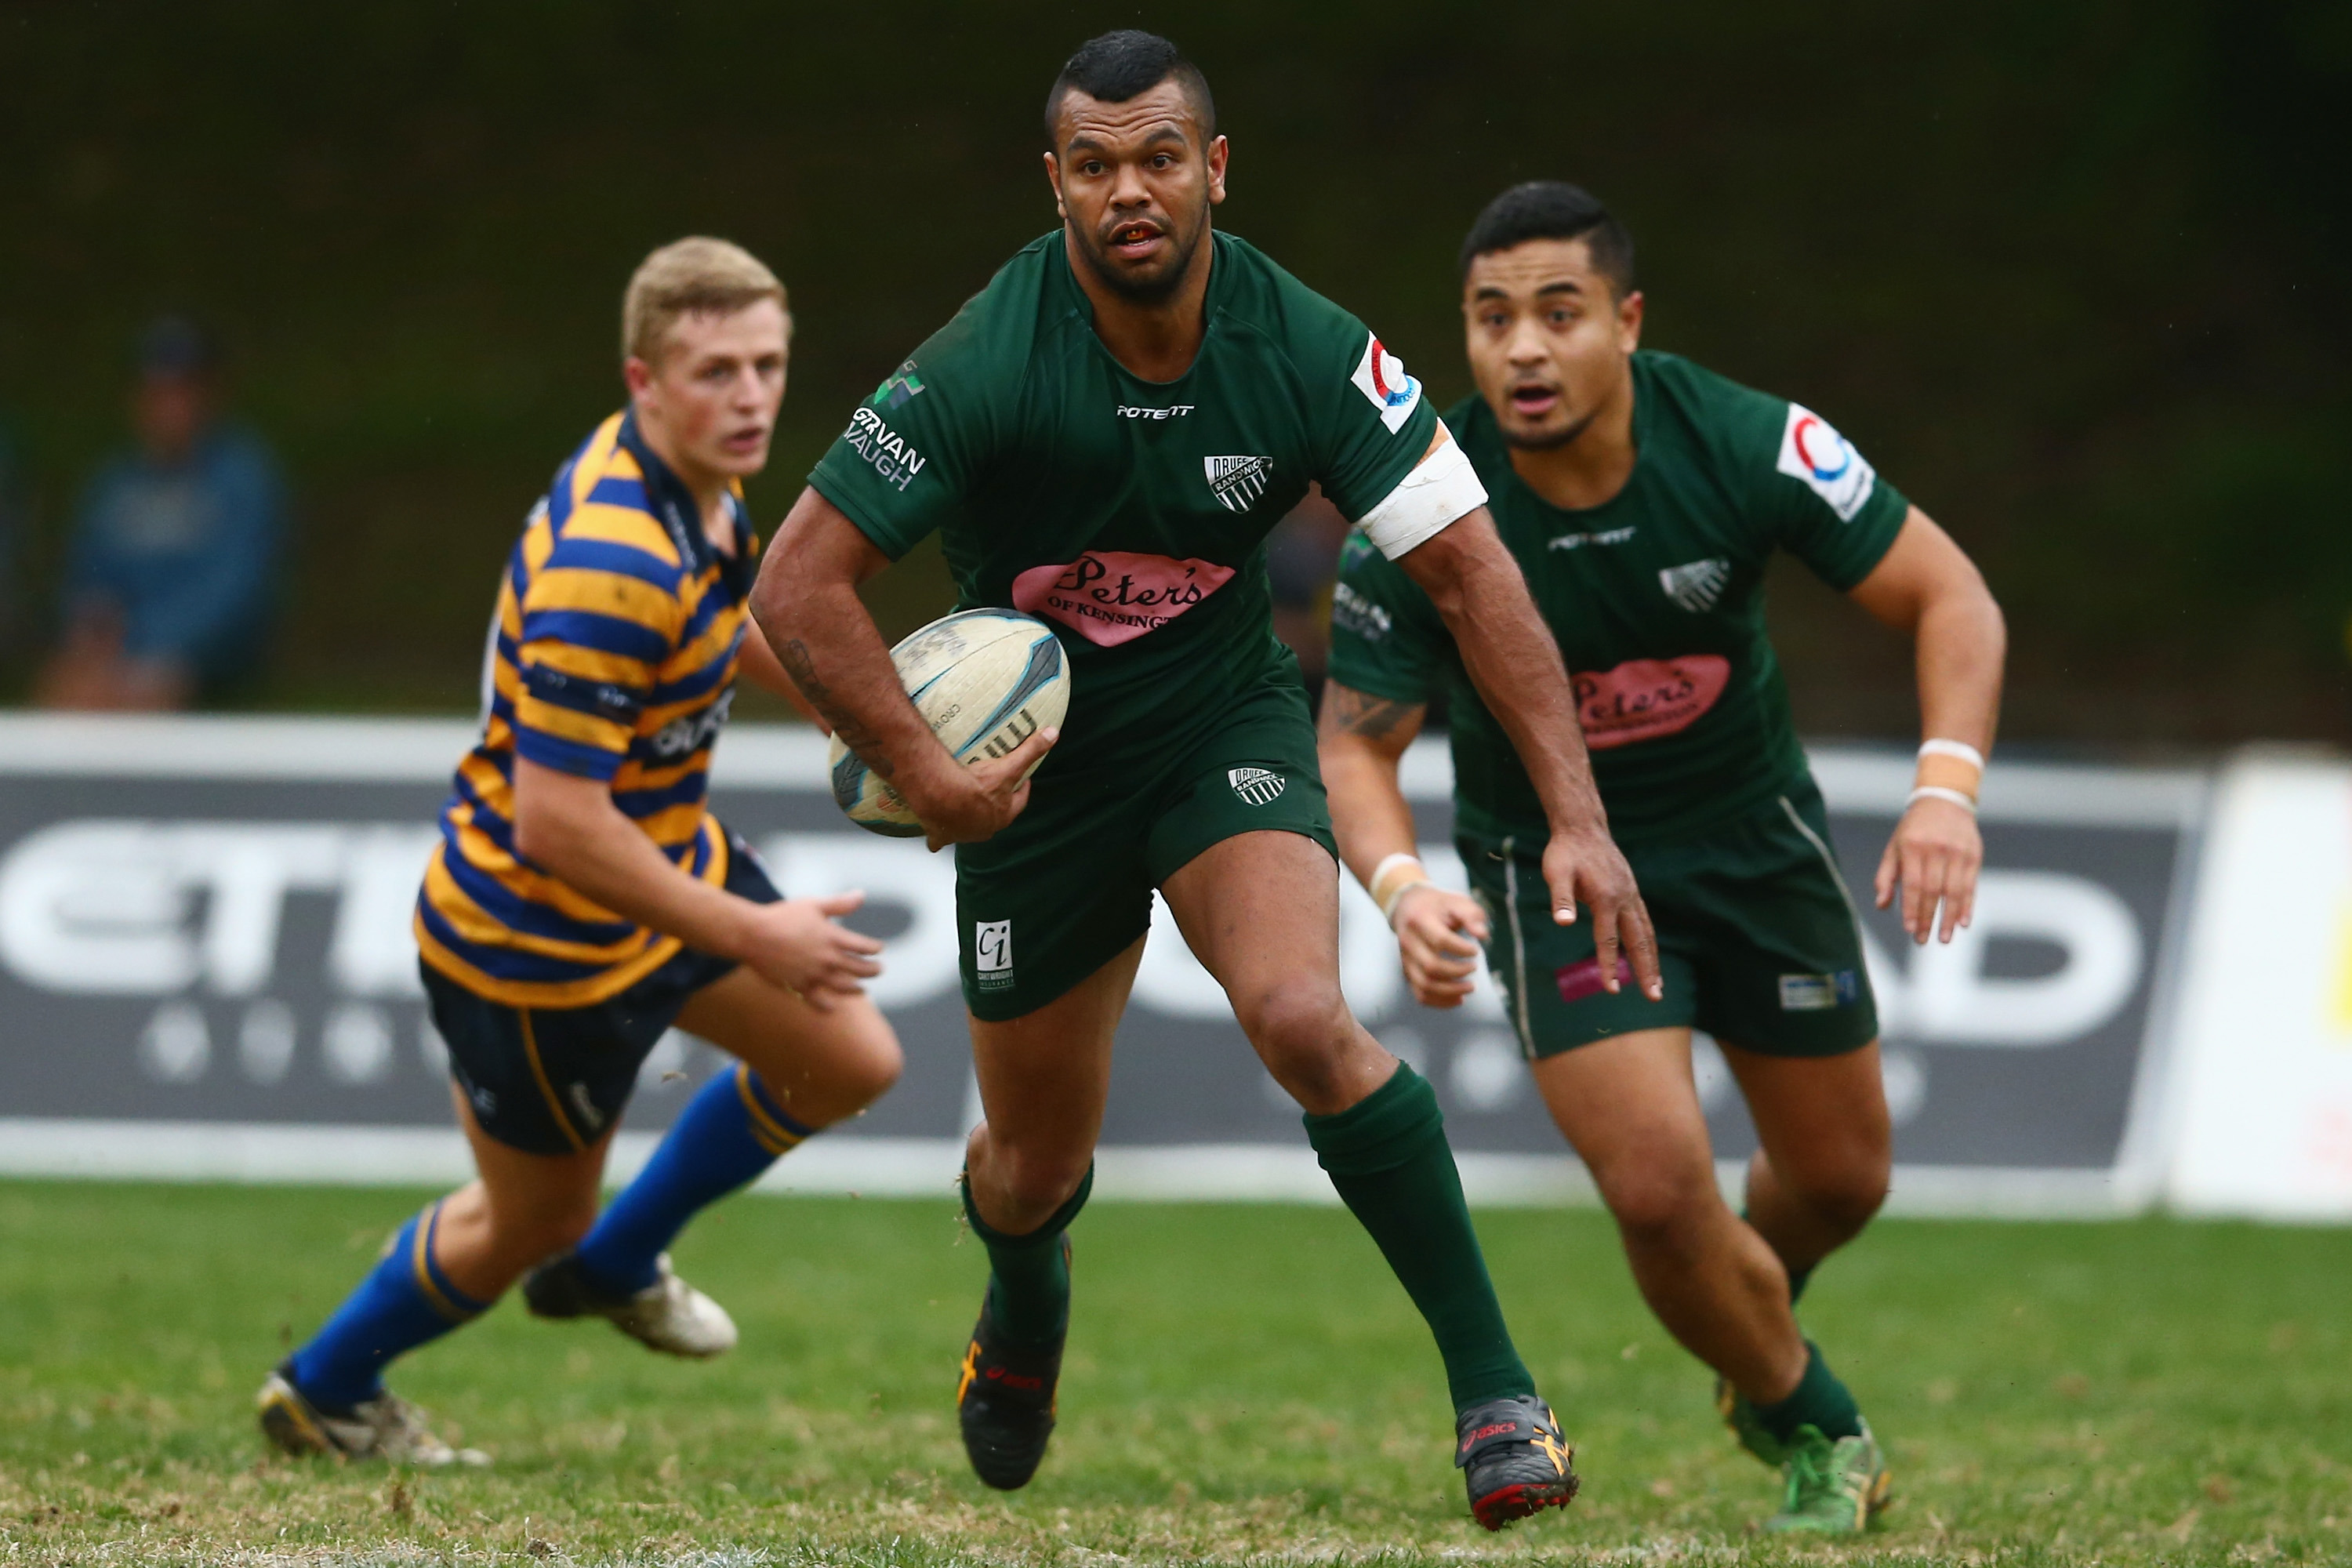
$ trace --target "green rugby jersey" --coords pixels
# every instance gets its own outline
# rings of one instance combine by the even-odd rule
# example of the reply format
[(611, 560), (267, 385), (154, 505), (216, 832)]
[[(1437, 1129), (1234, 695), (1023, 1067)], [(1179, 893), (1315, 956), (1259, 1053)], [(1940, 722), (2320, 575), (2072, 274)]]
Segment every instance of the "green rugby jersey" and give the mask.
[(1347, 517), (1360, 519), (1391, 494), (1430, 447), (1437, 419), (1418, 384), (1360, 322), (1235, 237), (1214, 233), (1204, 338), (1193, 365), (1175, 382), (1148, 383), (1124, 369), (1099, 341), (1058, 229), (1026, 247), (865, 402), (809, 481), (893, 560), (937, 529), (964, 608), (1013, 605), (1053, 625), (1071, 660), (1073, 702), (1040, 782), (1179, 753), (1213, 728), (1234, 700), (1271, 679), (1297, 682), (1296, 662), (1274, 636), (1263, 542), (1315, 480)]
[[(1801, 405), (1743, 387), (1673, 354), (1641, 352), (1633, 356), (1635, 468), (1619, 494), (1597, 508), (1569, 511), (1546, 503), (1516, 475), (1492, 412), (1475, 395), (1445, 416), (1489, 492), (1491, 510), (1571, 669), (1581, 723), (1612, 831), (1626, 842), (1678, 836), (1744, 816), (1788, 790), (1806, 771), (1765, 620), (1762, 574), (1774, 549), (1787, 548), (1842, 593), (1864, 578), (1894, 542), (1909, 506), (1833, 428)], [(1358, 533), (1349, 537), (1334, 596), (1330, 678), (1381, 699), (1423, 702), (1443, 690), (1449, 700), (1459, 822), (1470, 833), (1541, 837), (1547, 817), (1508, 737), (1472, 689), (1448, 632), (1425, 594)]]

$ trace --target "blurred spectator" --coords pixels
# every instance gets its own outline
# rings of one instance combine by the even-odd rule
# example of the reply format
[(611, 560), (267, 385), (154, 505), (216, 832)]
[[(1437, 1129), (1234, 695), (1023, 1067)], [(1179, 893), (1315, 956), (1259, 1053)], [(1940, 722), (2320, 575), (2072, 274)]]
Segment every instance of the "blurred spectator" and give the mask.
[(1276, 634), (1297, 654), (1311, 699), (1318, 698), (1328, 658), (1330, 597), (1339, 552), (1350, 524), (1317, 486), (1311, 486), (1306, 498), (1276, 524), (1267, 540), (1267, 563)]
[(218, 358), (211, 340), (186, 321), (166, 318), (142, 336), (130, 410), (136, 447), (108, 461), (88, 489), (76, 521), (65, 592), (63, 641), (40, 676), (35, 698), (45, 706), (89, 709), (179, 708), (255, 668), (271, 618), (282, 532), (282, 492), (274, 459), (257, 436), (220, 421)]

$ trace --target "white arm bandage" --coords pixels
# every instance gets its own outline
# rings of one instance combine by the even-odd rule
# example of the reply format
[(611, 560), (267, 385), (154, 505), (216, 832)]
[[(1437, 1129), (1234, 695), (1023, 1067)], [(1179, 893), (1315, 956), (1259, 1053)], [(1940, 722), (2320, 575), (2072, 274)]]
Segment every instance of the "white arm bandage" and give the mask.
[(1449, 435), (1434, 451), (1428, 454), (1387, 497), (1359, 521), (1369, 539), (1390, 559), (1397, 559), (1487, 501), (1488, 495), (1463, 448)]

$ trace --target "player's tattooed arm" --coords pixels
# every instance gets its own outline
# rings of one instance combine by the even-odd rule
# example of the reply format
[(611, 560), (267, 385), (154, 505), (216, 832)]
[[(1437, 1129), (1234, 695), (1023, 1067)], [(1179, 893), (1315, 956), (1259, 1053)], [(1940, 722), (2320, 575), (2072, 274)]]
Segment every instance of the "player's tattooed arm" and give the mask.
[(1375, 742), (1388, 741), (1402, 731), (1399, 750), (1419, 731), (1426, 704), (1377, 697), (1332, 682), (1326, 684), (1318, 732), (1327, 735), (1353, 735)]
[(793, 680), (844, 742), (898, 792), (923, 824), (931, 847), (989, 838), (1019, 814), (1028, 800), (1027, 774), (1058, 736), (1058, 730), (1042, 729), (1004, 756), (961, 763), (940, 742), (910, 701), (873, 618), (857, 595), (858, 585), (890, 564), (887, 558), (846, 515), (813, 488), (803, 490), (764, 556), (751, 601), (751, 615)]
[(799, 637), (788, 637), (776, 651), (778, 658), (795, 688), (843, 743), (860, 756), (875, 773), (887, 779), (892, 776), (893, 768), (888, 756), (879, 746), (874, 730), (860, 721), (853, 710), (841, 703), (816, 672), (814, 658), (806, 643)]
[(1412, 854), (1417, 842), (1410, 805), (1400, 788), (1399, 761), (1420, 728), (1425, 705), (1380, 698), (1327, 679), (1318, 718), (1320, 764), (1342, 861), (1368, 889), (1379, 864), (1392, 854)]

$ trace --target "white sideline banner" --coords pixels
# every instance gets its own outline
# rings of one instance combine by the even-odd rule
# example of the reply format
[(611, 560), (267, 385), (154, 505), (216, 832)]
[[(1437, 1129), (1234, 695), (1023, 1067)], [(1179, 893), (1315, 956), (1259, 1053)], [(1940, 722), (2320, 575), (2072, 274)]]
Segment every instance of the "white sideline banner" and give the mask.
[[(0, 716), (0, 1173), (213, 1180), (447, 1183), (467, 1170), (448, 1114), (446, 1056), (425, 1016), (408, 918), (453, 765), (473, 738), (467, 722), (295, 718)], [(1823, 746), (1812, 752), (1837, 852), (1857, 890), (1897, 1139), (1894, 1207), (1922, 1213), (2100, 1214), (2141, 1208), (2163, 1188), (2173, 981), (2209, 786), (2202, 772), (1995, 763), (1982, 804), (1989, 858), (1975, 925), (1952, 945), (1915, 949), (1867, 899), (1869, 877), (1912, 781), (1907, 751)], [(866, 889), (858, 923), (887, 944), (876, 993), (907, 1044), (907, 1077), (869, 1115), (799, 1150), (762, 1182), (774, 1190), (944, 1194), (976, 1111), (956, 969), (952, 860), (853, 829), (830, 802), (821, 740), (804, 728), (739, 725), (718, 747), (713, 804), (794, 893)], [(1251, 1056), (1218, 989), (1163, 917), (1154, 926), (1119, 1042), (1097, 1189), (1106, 1197), (1332, 1201), (1293, 1107)], [(1474, 1200), (1526, 1204), (1591, 1201), (1591, 1185), (1548, 1121), (1490, 986), (1452, 1013), (1421, 1010), (1404, 991), (1387, 928), (1352, 881), (1342, 883), (1341, 980), (1359, 1017), (1435, 1085)], [(704, 1044), (673, 1031), (647, 1063), (612, 1167), (624, 1178), (719, 1058)], [(1459, 886), (1444, 744), (1422, 742), (1403, 765), (1427, 863)], [(1726, 1180), (1734, 1181), (1755, 1137), (1719, 1053), (1702, 1038), (1694, 1066)]]
[(2222, 770), (2210, 824), (2207, 868), (2191, 922), (2168, 1199), (2183, 1212), (2293, 1220), (2352, 1220), (2352, 763), (2252, 752)]

